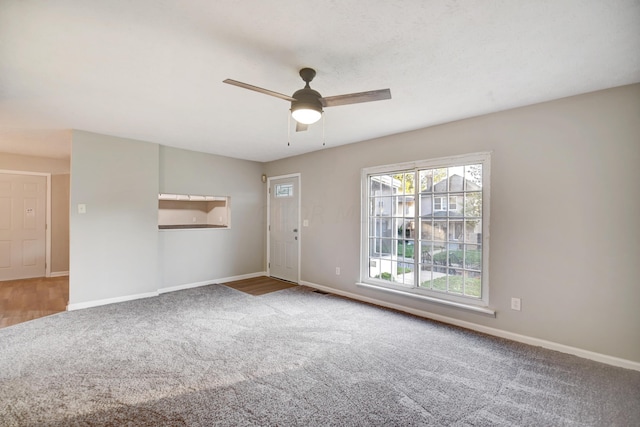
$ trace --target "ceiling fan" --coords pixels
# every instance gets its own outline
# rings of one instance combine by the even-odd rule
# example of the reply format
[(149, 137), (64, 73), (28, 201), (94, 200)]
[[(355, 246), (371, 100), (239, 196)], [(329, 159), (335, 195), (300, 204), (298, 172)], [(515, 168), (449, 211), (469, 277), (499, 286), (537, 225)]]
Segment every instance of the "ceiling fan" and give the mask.
[(230, 79), (226, 79), (222, 82), (255, 91), (289, 101), (291, 102), (291, 115), (296, 121), (296, 131), (306, 131), (309, 125), (315, 123), (321, 118), (323, 111), (323, 107), (329, 107), (382, 100), (391, 99), (390, 89), (384, 89), (326, 97), (322, 97), (320, 93), (310, 88), (309, 83), (313, 80), (316, 75), (316, 70), (309, 68), (303, 68), (298, 72), (305, 83), (306, 83), (304, 88), (297, 91), (291, 96), (286, 95), (245, 83)]

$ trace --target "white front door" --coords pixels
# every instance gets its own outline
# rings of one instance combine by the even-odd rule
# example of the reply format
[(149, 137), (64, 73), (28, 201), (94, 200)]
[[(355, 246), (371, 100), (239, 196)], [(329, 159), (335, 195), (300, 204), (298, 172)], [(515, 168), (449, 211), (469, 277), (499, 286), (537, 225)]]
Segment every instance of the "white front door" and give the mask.
[(297, 283), (299, 278), (299, 176), (269, 179), (269, 222), (268, 226), (269, 248), (269, 276)]
[(46, 192), (47, 180), (46, 176), (14, 174), (0, 173), (0, 280), (7, 280), (36, 277), (44, 277), (46, 270)]

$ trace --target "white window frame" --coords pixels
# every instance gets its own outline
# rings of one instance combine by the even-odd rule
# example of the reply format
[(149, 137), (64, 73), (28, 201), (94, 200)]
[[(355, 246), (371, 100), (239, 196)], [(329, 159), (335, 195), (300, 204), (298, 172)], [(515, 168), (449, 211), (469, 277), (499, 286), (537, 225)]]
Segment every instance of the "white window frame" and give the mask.
[[(361, 242), (361, 256), (360, 281), (357, 285), (369, 287), (418, 298), (432, 302), (468, 309), (472, 311), (495, 316), (495, 311), (489, 308), (489, 280), (490, 200), (491, 152), (480, 152), (469, 154), (371, 167), (362, 169), (361, 180), (361, 213), (362, 217)], [(481, 298), (476, 298), (447, 294), (419, 287), (414, 283), (412, 287), (386, 280), (369, 278), (369, 191), (368, 186), (369, 176), (373, 175), (399, 173), (414, 170), (443, 168), (467, 165), (482, 164), (482, 285)], [(420, 219), (418, 206), (416, 205), (414, 219), (417, 225)], [(414, 255), (414, 261), (417, 268), (418, 257)], [(416, 199), (419, 199), (419, 190), (415, 189), (417, 193)], [(443, 206), (443, 211), (449, 208)], [(445, 193), (444, 197), (450, 196)], [(419, 241), (416, 235), (415, 240)]]

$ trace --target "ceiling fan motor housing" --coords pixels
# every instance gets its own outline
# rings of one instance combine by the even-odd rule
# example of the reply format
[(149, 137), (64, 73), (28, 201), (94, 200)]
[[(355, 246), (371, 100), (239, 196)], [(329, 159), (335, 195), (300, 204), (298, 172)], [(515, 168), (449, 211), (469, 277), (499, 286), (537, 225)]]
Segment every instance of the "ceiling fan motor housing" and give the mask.
[(301, 109), (307, 109), (314, 110), (320, 113), (323, 113), (322, 104), (320, 101), (321, 95), (316, 91), (310, 88), (306, 87), (299, 90), (294, 93), (293, 96), (296, 100), (291, 102), (291, 112)]

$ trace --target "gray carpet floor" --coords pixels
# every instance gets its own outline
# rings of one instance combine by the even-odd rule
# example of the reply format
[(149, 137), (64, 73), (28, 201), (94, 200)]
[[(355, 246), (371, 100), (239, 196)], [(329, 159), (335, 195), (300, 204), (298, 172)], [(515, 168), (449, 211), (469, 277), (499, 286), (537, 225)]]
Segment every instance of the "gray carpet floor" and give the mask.
[(640, 426), (640, 372), (617, 368), (568, 355), (487, 336), (330, 295), (315, 294), (309, 288), (297, 287), (257, 297), (218, 284), (141, 300), (64, 313), (0, 329), (0, 426), (421, 426)]

